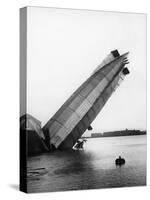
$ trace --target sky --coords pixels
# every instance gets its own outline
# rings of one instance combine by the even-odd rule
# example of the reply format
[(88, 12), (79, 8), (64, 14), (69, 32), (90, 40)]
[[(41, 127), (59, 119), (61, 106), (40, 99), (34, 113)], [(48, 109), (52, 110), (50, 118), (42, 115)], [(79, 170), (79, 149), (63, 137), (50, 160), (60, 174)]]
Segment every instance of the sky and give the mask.
[[(27, 112), (41, 121), (43, 126), (55, 113), (61, 106), (71, 95), (92, 73), (95, 69), (112, 50), (117, 49), (122, 54), (129, 51), (129, 59), (130, 63), (128, 66), (130, 73), (112, 95), (92, 124), (93, 132), (100, 132), (127, 129), (146, 129), (146, 15), (142, 14), (138, 14), (114, 12), (91, 11), (81, 10), (76, 10), (49, 8), (28, 7), (27, 14), (27, 101)], [(86, 131), (85, 136), (92, 132)]]

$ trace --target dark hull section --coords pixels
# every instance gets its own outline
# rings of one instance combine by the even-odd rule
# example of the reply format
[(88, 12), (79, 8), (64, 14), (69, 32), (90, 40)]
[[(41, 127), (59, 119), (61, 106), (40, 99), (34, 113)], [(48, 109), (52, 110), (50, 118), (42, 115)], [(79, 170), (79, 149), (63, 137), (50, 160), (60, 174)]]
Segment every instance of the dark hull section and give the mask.
[(22, 130), (21, 132), (22, 136), (24, 135), (23, 139), (24, 138), (26, 138), (26, 144), (27, 150), (26, 148), (27, 156), (30, 156), (34, 155), (48, 151), (48, 149), (45, 144), (43, 139), (39, 137), (37, 133), (35, 131), (29, 130)]

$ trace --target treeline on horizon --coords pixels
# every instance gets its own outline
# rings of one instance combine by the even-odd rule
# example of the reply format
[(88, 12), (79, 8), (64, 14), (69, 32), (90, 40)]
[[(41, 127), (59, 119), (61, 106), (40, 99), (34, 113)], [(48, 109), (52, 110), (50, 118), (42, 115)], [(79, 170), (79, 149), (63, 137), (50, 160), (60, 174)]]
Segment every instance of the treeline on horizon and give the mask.
[(142, 135), (146, 135), (146, 131), (144, 130), (145, 131), (137, 130), (130, 130), (126, 129), (126, 130), (115, 131), (100, 133), (92, 133), (91, 136), (88, 137), (84, 136), (81, 138), (88, 138), (103, 137), (107, 137), (122, 136), (127, 136)]

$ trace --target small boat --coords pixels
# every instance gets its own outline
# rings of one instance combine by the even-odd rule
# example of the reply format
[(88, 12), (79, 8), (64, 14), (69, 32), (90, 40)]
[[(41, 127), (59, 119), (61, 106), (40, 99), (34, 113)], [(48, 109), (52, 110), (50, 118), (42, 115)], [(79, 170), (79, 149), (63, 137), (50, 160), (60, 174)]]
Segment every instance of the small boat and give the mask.
[(123, 157), (122, 159), (120, 155), (119, 158), (116, 159), (115, 162), (116, 165), (120, 165), (120, 166), (124, 164), (125, 164), (125, 159)]

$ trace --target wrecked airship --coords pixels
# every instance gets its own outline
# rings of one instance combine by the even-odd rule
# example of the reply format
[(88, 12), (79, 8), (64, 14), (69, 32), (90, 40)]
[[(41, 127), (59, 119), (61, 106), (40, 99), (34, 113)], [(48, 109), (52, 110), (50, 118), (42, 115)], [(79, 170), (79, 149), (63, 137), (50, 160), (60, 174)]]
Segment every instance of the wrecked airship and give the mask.
[(60, 108), (49, 120), (44, 126), (43, 128), (39, 128), (39, 121), (33, 118), (28, 121), (34, 121), (35, 126), (31, 125), (33, 130), (28, 131), (27, 136), (28, 148), (30, 152), (34, 151), (38, 152), (49, 151), (56, 149), (71, 149), (81, 137), (86, 130), (92, 130), (92, 123), (112, 94), (115, 90), (120, 84), (120, 83), (129, 72), (128, 68), (125, 65), (129, 63), (127, 58), (128, 52), (122, 55), (119, 54), (118, 50), (115, 50), (110, 52), (110, 53), (94, 71), (88, 79), (80, 86)]

